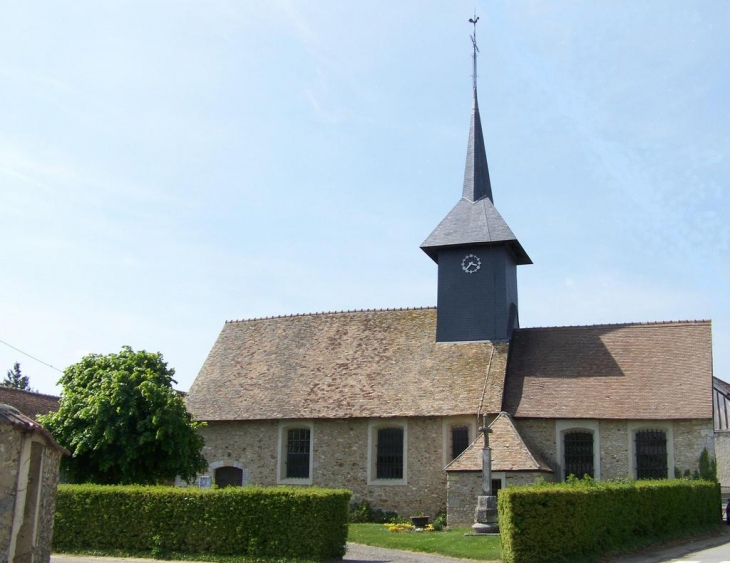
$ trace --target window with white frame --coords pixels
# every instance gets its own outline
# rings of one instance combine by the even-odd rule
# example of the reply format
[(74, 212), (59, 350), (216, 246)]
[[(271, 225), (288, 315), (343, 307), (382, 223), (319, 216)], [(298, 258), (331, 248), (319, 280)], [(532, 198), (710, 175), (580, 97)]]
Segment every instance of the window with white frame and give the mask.
[(673, 423), (666, 421), (628, 422), (629, 452), (629, 475), (636, 479), (657, 479), (668, 478), (670, 471), (674, 466), (673, 429)]
[(469, 427), (466, 425), (456, 425), (451, 427), (451, 459), (454, 459), (466, 450), (470, 443), (470, 436)]
[(636, 462), (636, 479), (662, 479), (668, 477), (667, 456), (667, 439), (666, 434), (663, 430), (657, 429), (644, 429), (636, 431), (634, 439)]
[(443, 467), (447, 465), (467, 449), (469, 445), (473, 442), (476, 436), (477, 425), (475, 416), (456, 416), (454, 417), (444, 417), (443, 422)]
[(401, 420), (387, 421), (379, 420), (369, 422), (368, 473), (368, 484), (401, 485), (407, 483), (407, 422)]
[(587, 475), (594, 478), (594, 445), (593, 432), (587, 430), (580, 429), (567, 431), (563, 433), (563, 467), (565, 476), (573, 475), (579, 478), (582, 478)]
[(586, 474), (595, 479), (600, 479), (600, 439), (599, 422), (595, 420), (574, 420), (566, 419), (556, 421), (556, 433), (557, 459), (560, 464), (562, 479), (567, 479), (570, 474), (582, 479)]
[(312, 474), (313, 462), (312, 458), (313, 426), (309, 421), (299, 421), (288, 423), (279, 423), (279, 457), (277, 481), (281, 483), (292, 484), (303, 484), (308, 485), (312, 484)]

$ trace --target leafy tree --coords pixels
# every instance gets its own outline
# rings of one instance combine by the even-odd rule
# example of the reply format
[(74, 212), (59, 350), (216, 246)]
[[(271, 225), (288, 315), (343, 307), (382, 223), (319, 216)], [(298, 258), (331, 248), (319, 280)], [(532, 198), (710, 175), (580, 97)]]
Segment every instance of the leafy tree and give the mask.
[(17, 361), (14, 365), (12, 370), (7, 370), (7, 374), (4, 380), (0, 384), (0, 386), (8, 387), (30, 391), (32, 390), (29, 384), (29, 378), (21, 373), (20, 365)]
[(199, 426), (187, 411), (182, 397), (172, 388), (174, 369), (169, 370), (160, 353), (136, 352), (126, 345), (118, 354), (101, 355), (91, 354), (67, 368), (60, 380), (63, 390), (58, 411), (38, 418), (61, 445), (73, 454), (63, 459), (62, 466), (70, 481), (106, 484), (153, 484), (170, 481), (179, 476), (189, 482), (208, 466), (201, 453), (203, 440), (197, 430)]

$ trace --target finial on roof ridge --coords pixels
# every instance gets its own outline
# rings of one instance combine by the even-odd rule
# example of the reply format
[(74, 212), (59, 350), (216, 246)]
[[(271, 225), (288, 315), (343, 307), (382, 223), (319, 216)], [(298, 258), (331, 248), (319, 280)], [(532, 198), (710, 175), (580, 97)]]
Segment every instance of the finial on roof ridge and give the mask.
[(476, 25), (480, 18), (476, 14), (476, 9), (475, 9), (473, 18), (469, 18), (469, 22), (473, 24), (473, 33), (470, 37), (472, 41), (473, 49), (473, 55), (472, 53), (473, 61), (473, 78), (474, 100), (476, 104), (477, 75), (477, 57), (479, 50), (477, 45), (476, 34)]

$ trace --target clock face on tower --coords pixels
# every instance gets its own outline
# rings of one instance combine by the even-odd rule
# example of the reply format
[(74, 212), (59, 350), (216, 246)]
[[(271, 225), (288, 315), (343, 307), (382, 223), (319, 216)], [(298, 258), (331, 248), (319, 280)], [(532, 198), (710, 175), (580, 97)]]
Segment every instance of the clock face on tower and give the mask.
[(469, 274), (474, 273), (480, 269), (481, 265), (481, 260), (476, 255), (472, 254), (468, 254), (463, 258), (461, 265), (463, 271)]

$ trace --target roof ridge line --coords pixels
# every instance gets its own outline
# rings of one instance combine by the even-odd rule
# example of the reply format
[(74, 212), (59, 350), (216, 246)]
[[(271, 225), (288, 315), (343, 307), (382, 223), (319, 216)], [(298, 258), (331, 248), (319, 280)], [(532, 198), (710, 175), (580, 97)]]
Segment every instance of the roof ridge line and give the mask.
[(36, 396), (46, 397), (59, 400), (60, 396), (53, 395), (37, 392), (32, 390), (22, 389), (6, 386), (0, 386), (2, 389), (6, 389), (10, 390), (14, 392), (19, 392), (31, 395)]
[(613, 327), (644, 327), (659, 326), (680, 325), (707, 324), (711, 323), (711, 319), (689, 319), (685, 320), (649, 321), (638, 321), (619, 323), (602, 323), (579, 325), (559, 325), (531, 327), (521, 327), (514, 332), (519, 332), (531, 330), (571, 329), (572, 328)]
[(289, 318), (300, 317), (306, 317), (330, 315), (360, 313), (385, 312), (406, 311), (425, 310), (436, 309), (436, 306), (422, 306), (418, 307), (383, 308), (371, 309), (359, 309), (327, 311), (304, 313), (297, 313), (259, 317), (254, 317), (246, 319), (230, 320), (226, 320), (224, 324), (238, 323), (265, 320), (269, 320)]

